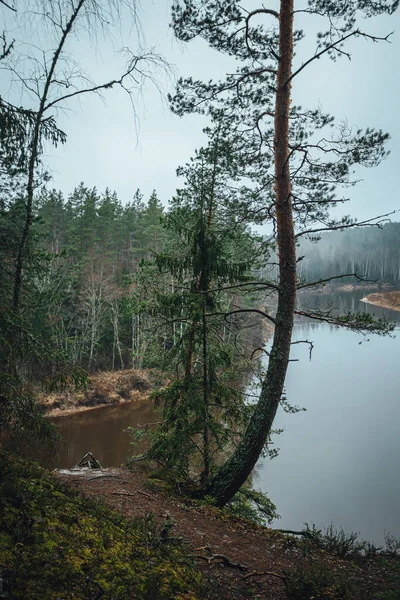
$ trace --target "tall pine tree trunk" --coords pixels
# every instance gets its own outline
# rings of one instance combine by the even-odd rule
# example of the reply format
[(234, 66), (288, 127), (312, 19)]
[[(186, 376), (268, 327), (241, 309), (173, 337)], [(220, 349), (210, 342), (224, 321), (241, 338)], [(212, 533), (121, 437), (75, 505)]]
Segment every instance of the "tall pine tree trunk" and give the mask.
[(279, 54), (275, 114), (274, 158), (275, 166), (275, 214), (277, 226), (277, 239), (279, 255), (279, 291), (275, 330), (267, 374), (263, 382), (260, 398), (252, 416), (244, 436), (232, 456), (216, 473), (202, 493), (213, 496), (218, 506), (224, 506), (240, 488), (249, 476), (268, 438), (282, 394), (289, 359), (296, 297), (296, 256), (291, 196), (289, 161), (289, 118), (291, 85), (288, 81), (291, 74), (293, 51), (293, 20), (294, 0), (281, 0), (279, 20)]

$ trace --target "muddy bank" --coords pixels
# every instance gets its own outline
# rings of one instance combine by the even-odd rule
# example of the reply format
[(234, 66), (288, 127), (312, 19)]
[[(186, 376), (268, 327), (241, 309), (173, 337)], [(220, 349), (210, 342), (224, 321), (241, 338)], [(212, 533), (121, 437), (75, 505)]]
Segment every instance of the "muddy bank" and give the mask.
[(400, 312), (400, 291), (391, 291), (389, 292), (384, 292), (372, 293), (361, 299), (361, 302), (367, 303), (384, 308)]
[(42, 393), (38, 394), (38, 400), (45, 410), (47, 416), (52, 417), (69, 414), (109, 405), (114, 405), (129, 402), (146, 400), (153, 389), (162, 383), (161, 378), (150, 370), (141, 370), (129, 369), (112, 372), (101, 372), (90, 376), (85, 389), (70, 389), (65, 391), (48, 394)]

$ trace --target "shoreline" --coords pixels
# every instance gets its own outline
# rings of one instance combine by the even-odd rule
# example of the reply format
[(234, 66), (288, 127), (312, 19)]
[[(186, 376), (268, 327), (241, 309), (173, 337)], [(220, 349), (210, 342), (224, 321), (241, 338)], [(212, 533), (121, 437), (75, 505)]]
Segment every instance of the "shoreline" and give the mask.
[(38, 394), (37, 399), (39, 404), (44, 410), (46, 417), (51, 418), (69, 416), (78, 413), (110, 406), (116, 406), (128, 403), (140, 402), (148, 399), (151, 390), (155, 388), (160, 381), (160, 377), (156, 377), (154, 373), (149, 370), (125, 369), (126, 370), (97, 372), (88, 377), (86, 389), (76, 389), (48, 394), (42, 392)]
[[(162, 373), (149, 369), (125, 369), (116, 371), (102, 371), (89, 375), (86, 389), (71, 389), (61, 392), (47, 394), (42, 392), (38, 393), (37, 398), (39, 404), (44, 410), (46, 417), (51, 418), (67, 417), (79, 413), (112, 406), (117, 406), (129, 403), (138, 403), (149, 400), (150, 393), (156, 388), (165, 384), (165, 377)], [(256, 314), (252, 324), (245, 333), (245, 339), (244, 343), (251, 357), (253, 346), (261, 349), (268, 341), (273, 334), (274, 326)], [(246, 378), (246, 373), (241, 374)]]
[(400, 291), (391, 291), (389, 292), (378, 292), (369, 294), (360, 300), (360, 301), (364, 303), (373, 305), (382, 308), (398, 312), (400, 312)]

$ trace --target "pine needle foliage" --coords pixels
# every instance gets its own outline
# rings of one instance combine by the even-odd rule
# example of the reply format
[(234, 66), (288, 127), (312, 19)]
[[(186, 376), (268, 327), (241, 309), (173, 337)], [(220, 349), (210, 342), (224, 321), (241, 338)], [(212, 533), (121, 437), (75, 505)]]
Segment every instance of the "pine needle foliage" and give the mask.
[(248, 413), (241, 393), (231, 385), (239, 354), (233, 337), (228, 338), (223, 318), (238, 291), (234, 284), (252, 281), (251, 270), (255, 262), (258, 240), (235, 216), (235, 201), (230, 198), (227, 186), (233, 159), (217, 124), (214, 130), (209, 130), (210, 141), (208, 146), (198, 151), (189, 164), (178, 171), (185, 179), (184, 187), (177, 191), (170, 210), (164, 221), (165, 228), (171, 232), (172, 241), (163, 253), (156, 255), (155, 262), (161, 274), (167, 275), (173, 284), (158, 291), (158, 303), (154, 311), (164, 324), (170, 348), (165, 354), (165, 367), (170, 373), (170, 384), (153, 394), (155, 402), (162, 407), (162, 422), (157, 431), (151, 434), (151, 444), (146, 456), (158, 462), (166, 472), (181, 480), (202, 485), (206, 482), (215, 466), (216, 456), (234, 442), (236, 435), (246, 424)]

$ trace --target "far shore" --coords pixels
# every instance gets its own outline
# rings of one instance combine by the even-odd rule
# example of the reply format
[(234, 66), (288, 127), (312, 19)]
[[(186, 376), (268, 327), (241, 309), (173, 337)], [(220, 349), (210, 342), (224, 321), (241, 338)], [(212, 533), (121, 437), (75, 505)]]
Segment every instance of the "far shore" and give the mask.
[(380, 307), (400, 312), (400, 291), (391, 291), (389, 292), (382, 292), (372, 293), (361, 299), (361, 303), (362, 302), (374, 305)]
[[(166, 383), (165, 375), (156, 369), (132, 369), (113, 371), (102, 371), (88, 375), (86, 388), (71, 389), (64, 391), (49, 393), (40, 392), (36, 397), (43, 410), (48, 418), (68, 416), (77, 413), (126, 403), (150, 401), (151, 392)], [(245, 343), (250, 357), (254, 347), (258, 348), (258, 352), (251, 355), (256, 359), (262, 348), (271, 336), (273, 331), (273, 326), (258, 315), (253, 315), (253, 327), (248, 327), (245, 331)], [(242, 375), (246, 379), (247, 370)], [(259, 308), (264, 310), (264, 305)]]
[(101, 372), (90, 375), (85, 389), (74, 389), (61, 392), (46, 394), (42, 393), (38, 394), (38, 402), (43, 408), (47, 417), (66, 416), (75, 413), (128, 402), (140, 402), (148, 399), (151, 391), (162, 382), (149, 370), (128, 369), (111, 372)]

